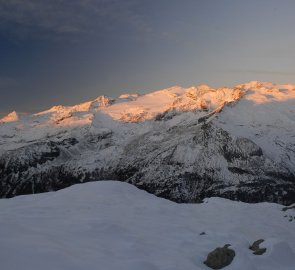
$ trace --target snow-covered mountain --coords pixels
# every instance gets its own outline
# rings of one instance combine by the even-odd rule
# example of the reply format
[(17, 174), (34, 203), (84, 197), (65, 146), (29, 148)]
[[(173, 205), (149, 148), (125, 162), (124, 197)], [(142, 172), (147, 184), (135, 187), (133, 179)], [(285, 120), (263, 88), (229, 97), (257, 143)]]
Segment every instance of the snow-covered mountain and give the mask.
[(157, 195), (180, 202), (197, 202), (208, 196), (218, 196), (250, 202), (269, 201), (287, 204), (295, 201), (295, 85), (276, 85), (271, 83), (251, 82), (231, 88), (221, 88), (213, 89), (206, 85), (187, 88), (177, 86), (143, 95), (133, 94), (125, 94), (115, 99), (101, 96), (94, 100), (73, 106), (55, 106), (46, 111), (30, 115), (19, 117), (14, 113), (0, 121), (0, 196), (5, 197), (59, 189), (80, 182), (107, 179), (117, 179), (131, 183)]

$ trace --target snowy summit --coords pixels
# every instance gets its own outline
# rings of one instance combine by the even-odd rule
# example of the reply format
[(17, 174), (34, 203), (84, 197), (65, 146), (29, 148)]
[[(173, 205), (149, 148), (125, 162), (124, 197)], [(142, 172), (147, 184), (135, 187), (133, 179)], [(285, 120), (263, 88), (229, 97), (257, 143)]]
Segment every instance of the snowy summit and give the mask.
[(19, 120), (19, 117), (17, 113), (15, 112), (17, 111), (14, 111), (10, 113), (1, 119), (0, 118), (0, 123), (4, 123), (15, 122)]

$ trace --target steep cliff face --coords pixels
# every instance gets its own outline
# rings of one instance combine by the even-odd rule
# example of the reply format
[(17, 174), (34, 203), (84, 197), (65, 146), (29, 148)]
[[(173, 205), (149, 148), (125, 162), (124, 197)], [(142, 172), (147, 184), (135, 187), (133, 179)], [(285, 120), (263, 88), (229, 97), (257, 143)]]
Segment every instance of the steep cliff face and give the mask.
[(0, 197), (8, 197), (23, 194), (57, 190), (79, 182), (107, 179), (116, 179), (128, 182), (157, 195), (179, 202), (200, 202), (204, 197), (219, 196), (248, 202), (271, 201), (287, 204), (295, 201), (295, 111), (295, 85), (275, 85), (268, 83), (253, 82), (232, 88), (223, 88), (213, 89), (207, 86), (186, 88), (174, 87), (142, 95), (123, 95), (116, 99), (100, 97), (95, 100), (70, 107), (56, 106), (44, 112), (23, 117), (12, 122), (1, 122), (0, 130)]

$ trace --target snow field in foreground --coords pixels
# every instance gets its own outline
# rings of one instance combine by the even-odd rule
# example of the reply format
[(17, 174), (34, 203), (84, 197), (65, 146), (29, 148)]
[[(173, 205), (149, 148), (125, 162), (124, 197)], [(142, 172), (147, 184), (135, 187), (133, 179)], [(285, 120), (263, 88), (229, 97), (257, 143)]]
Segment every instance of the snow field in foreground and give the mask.
[[(249, 204), (218, 198), (207, 199), (201, 204), (177, 204), (154, 196), (125, 183), (110, 181), (102, 181), (78, 185), (56, 192), (18, 197), (0, 200), (0, 255), (1, 269), (6, 270), (26, 269), (31, 270), (95, 270), (154, 270), (158, 269), (173, 270), (187, 270), (210, 269), (203, 264), (208, 253), (220, 245), (231, 244), (236, 253), (234, 260), (226, 269), (253, 270), (295, 270), (295, 221), (290, 222), (286, 215), (295, 215), (295, 211), (291, 209), (286, 212), (281, 211), (282, 206), (269, 203)], [(267, 253), (256, 257), (248, 248), (252, 242), (261, 238), (266, 239), (262, 246), (267, 248)]]

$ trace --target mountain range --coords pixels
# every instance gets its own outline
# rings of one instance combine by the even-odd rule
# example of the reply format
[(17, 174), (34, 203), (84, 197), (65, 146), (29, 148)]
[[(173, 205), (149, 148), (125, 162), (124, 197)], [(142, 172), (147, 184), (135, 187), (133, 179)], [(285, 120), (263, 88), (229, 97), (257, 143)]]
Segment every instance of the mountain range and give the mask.
[(101, 96), (94, 100), (71, 106), (55, 106), (45, 111), (32, 114), (20, 114), (14, 111), (0, 120), (0, 196), (4, 197), (58, 190), (76, 183), (103, 180), (117, 180), (127, 182), (156, 195), (178, 202), (200, 202), (207, 197), (217, 196), (247, 202), (257, 202), (266, 201), (286, 204), (295, 203), (295, 84), (280, 85), (264, 82), (254, 81), (232, 87), (212, 88), (206, 85), (195, 86), (187, 88), (177, 86), (144, 94), (124, 94), (116, 98)]

